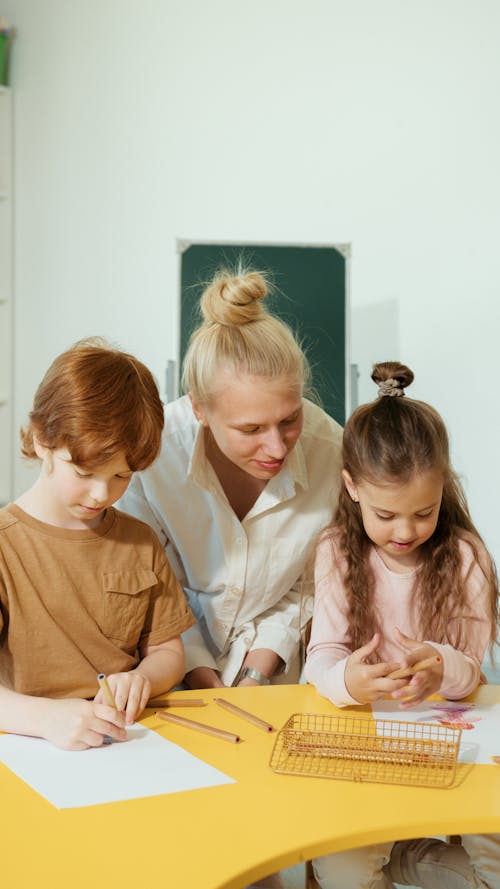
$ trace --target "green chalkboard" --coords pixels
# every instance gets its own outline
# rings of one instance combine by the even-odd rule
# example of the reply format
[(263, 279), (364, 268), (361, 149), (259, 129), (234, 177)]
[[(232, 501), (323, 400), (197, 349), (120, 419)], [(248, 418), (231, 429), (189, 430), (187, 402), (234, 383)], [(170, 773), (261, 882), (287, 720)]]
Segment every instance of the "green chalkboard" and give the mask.
[(236, 268), (239, 262), (250, 268), (268, 272), (275, 286), (275, 292), (266, 302), (267, 308), (288, 323), (302, 342), (312, 369), (313, 385), (324, 409), (343, 426), (346, 417), (346, 257), (335, 247), (256, 246), (227, 244), (183, 244), (181, 259), (180, 354), (182, 362), (191, 332), (200, 322), (199, 301), (202, 290), (220, 267)]

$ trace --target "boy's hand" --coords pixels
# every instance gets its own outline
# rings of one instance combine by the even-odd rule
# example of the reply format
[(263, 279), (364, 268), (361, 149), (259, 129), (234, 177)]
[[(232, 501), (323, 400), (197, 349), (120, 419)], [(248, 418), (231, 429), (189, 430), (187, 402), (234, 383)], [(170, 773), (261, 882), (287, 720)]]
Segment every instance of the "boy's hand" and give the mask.
[(52, 700), (46, 700), (40, 734), (44, 738), (58, 747), (68, 750), (82, 750), (102, 745), (106, 736), (116, 741), (127, 741), (127, 735), (124, 725), (124, 715), (111, 707), (91, 701), (76, 699)]
[[(393, 690), (391, 696), (395, 699), (400, 700), (400, 709), (408, 709), (426, 700), (440, 689), (443, 677), (443, 666), (442, 661), (435, 663), (425, 669), (419, 671), (404, 680), (404, 686)], [(395, 628), (394, 634), (397, 642), (405, 648), (408, 652), (401, 662), (401, 668), (411, 667), (420, 661), (437, 655), (436, 649), (432, 645), (424, 644), (405, 635), (399, 629)]]
[(384, 663), (370, 664), (366, 663), (368, 657), (376, 651), (380, 643), (380, 634), (376, 632), (370, 642), (353, 652), (349, 657), (346, 664), (344, 677), (346, 686), (349, 693), (357, 701), (362, 704), (369, 703), (388, 697), (395, 688), (403, 688), (407, 683), (407, 679), (397, 680), (389, 680), (386, 675), (400, 667), (400, 663)]
[[(126, 725), (132, 725), (139, 715), (145, 708), (151, 696), (151, 684), (148, 678), (142, 674), (138, 668), (134, 670), (113, 674), (107, 676), (108, 683), (114, 695), (117, 711), (124, 711)], [(103, 693), (100, 689), (93, 700), (97, 703), (104, 703)]]

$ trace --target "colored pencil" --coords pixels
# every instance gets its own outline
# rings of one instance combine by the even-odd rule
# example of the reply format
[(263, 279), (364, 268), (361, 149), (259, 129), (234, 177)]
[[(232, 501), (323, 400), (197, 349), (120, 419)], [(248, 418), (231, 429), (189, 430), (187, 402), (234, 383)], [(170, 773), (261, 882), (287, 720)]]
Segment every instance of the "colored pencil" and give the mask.
[(409, 667), (396, 670), (389, 674), (386, 678), (395, 679), (406, 678), (433, 665), (437, 664), (441, 662), (441, 656), (436, 655), (422, 660)]
[(184, 699), (166, 698), (164, 699), (153, 699), (148, 702), (147, 707), (150, 708), (164, 707), (168, 708), (181, 707), (197, 707), (206, 706), (206, 702), (201, 699)]
[(97, 678), (101, 689), (102, 689), (105, 701), (107, 705), (117, 710), (116, 704), (113, 693), (109, 685), (105, 674), (99, 674)]
[(155, 715), (162, 719), (182, 726), (188, 728), (208, 734), (221, 739), (229, 741), (233, 743), (237, 743), (241, 740), (240, 736), (225, 731), (212, 726), (201, 723), (176, 715), (162, 711), (155, 711)]
[(246, 720), (267, 732), (272, 732), (276, 730), (272, 725), (251, 713), (235, 705), (224, 699), (218, 698), (214, 698), (214, 702), (228, 711)]

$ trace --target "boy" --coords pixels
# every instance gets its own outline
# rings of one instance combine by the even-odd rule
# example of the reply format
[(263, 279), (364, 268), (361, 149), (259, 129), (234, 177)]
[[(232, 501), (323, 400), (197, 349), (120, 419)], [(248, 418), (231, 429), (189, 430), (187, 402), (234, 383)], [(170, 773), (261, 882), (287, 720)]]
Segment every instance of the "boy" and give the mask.
[[(41, 473), (31, 488), (0, 512), (0, 730), (42, 737), (63, 748), (75, 750), (102, 745), (105, 735), (117, 740), (126, 740), (125, 725), (133, 722), (151, 697), (167, 691), (184, 676), (184, 653), (180, 634), (195, 622), (159, 542), (149, 526), (111, 507), (125, 491), (134, 471), (149, 467), (158, 453), (163, 425), (163, 408), (155, 382), (149, 370), (134, 357), (108, 346), (103, 340), (85, 340), (59, 356), (49, 368), (36, 393), (28, 427), (22, 434), (24, 456), (41, 461)], [(97, 674), (106, 672), (117, 708), (107, 706), (97, 683)]]

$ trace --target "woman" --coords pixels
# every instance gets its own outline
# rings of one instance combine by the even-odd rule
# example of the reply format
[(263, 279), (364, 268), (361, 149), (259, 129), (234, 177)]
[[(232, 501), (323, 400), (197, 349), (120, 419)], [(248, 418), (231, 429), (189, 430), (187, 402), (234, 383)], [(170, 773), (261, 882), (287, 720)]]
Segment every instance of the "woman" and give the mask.
[(187, 668), (185, 683), (192, 688), (266, 684), (271, 680), (293, 682), (299, 678), (301, 633), (311, 614), (311, 595), (304, 593), (301, 578), (318, 532), (330, 521), (337, 501), (342, 428), (303, 395), (310, 379), (305, 355), (287, 326), (263, 308), (269, 285), (262, 274), (253, 271), (236, 274), (219, 272), (201, 296), (202, 324), (194, 331), (184, 360), (183, 387), (188, 394), (165, 407), (165, 427), (161, 454), (151, 468), (136, 475), (120, 505), (126, 511), (148, 522), (160, 536), (197, 619), (197, 625), (184, 634)]

